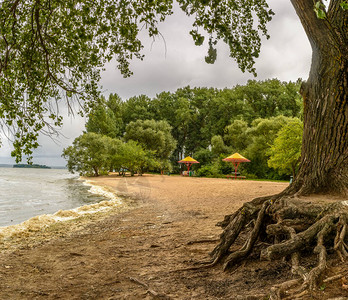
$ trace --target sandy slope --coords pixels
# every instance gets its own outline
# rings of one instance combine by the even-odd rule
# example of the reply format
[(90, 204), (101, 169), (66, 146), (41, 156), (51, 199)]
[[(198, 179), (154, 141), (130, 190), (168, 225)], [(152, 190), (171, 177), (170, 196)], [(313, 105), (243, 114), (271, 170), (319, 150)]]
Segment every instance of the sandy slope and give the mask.
[(0, 299), (153, 299), (233, 299), (263, 292), (278, 281), (283, 281), (290, 276), (288, 266), (283, 262), (263, 262), (261, 266), (257, 259), (230, 272), (222, 272), (220, 267), (197, 271), (176, 272), (175, 270), (191, 266), (195, 261), (207, 259), (209, 251), (213, 249), (215, 242), (193, 243), (188, 242), (204, 239), (211, 240), (217, 239), (222, 230), (214, 226), (216, 222), (221, 221), (224, 215), (232, 212), (240, 207), (242, 203), (255, 197), (277, 193), (286, 187), (288, 183), (279, 183), (248, 181), (235, 181), (223, 179), (191, 178), (175, 176), (161, 176), (147, 175), (142, 177), (122, 178), (110, 176), (93, 179), (95, 184), (105, 186), (135, 200), (130, 202), (131, 209), (115, 213), (98, 214), (98, 216), (59, 226), (48, 231), (35, 233), (27, 239), (14, 240), (11, 247), (1, 255), (0, 276)]

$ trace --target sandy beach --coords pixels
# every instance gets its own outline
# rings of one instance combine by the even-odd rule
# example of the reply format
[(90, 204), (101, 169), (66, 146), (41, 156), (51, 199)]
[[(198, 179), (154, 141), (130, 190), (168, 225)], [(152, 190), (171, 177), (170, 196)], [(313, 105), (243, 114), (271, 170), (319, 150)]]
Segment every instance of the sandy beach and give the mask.
[(285, 262), (260, 262), (256, 260), (228, 272), (223, 272), (220, 266), (196, 271), (179, 271), (192, 266), (196, 261), (208, 259), (209, 253), (214, 247), (221, 231), (215, 224), (237, 209), (245, 202), (257, 197), (277, 193), (284, 189), (289, 183), (200, 178), (172, 176), (146, 175), (141, 177), (128, 177), (106, 176), (90, 179), (94, 184), (102, 186), (124, 197), (127, 208), (120, 210), (113, 210), (76, 221), (57, 225), (53, 228), (35, 232), (25, 238), (17, 239), (8, 242), (8, 246), (1, 254), (0, 279), (0, 299), (252, 299), (248, 295), (264, 294), (273, 284), (286, 280), (290, 275)]

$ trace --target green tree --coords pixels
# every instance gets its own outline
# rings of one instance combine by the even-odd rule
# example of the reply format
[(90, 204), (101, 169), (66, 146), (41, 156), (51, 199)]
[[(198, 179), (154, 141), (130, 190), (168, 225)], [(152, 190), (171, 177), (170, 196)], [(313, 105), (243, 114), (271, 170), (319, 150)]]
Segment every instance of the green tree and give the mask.
[(139, 120), (149, 120), (154, 118), (154, 115), (150, 107), (151, 99), (145, 95), (141, 95), (139, 96), (135, 96), (130, 98), (125, 102), (123, 103), (122, 108), (122, 117), (124, 124), (128, 124), (133, 121), (133, 122)]
[(92, 132), (108, 136), (112, 138), (118, 137), (121, 131), (121, 127), (112, 110), (108, 106), (108, 104), (103, 96), (102, 98), (101, 96), (99, 104), (94, 107), (90, 112), (88, 116), (88, 120), (85, 126), (87, 132)]
[(270, 155), (269, 150), (276, 136), (279, 131), (287, 122), (289, 118), (283, 116), (279, 116), (268, 119), (263, 119), (259, 118), (253, 121), (251, 127), (247, 130), (247, 135), (251, 141), (245, 151), (245, 156), (252, 161), (247, 164), (243, 165), (243, 167), (249, 174), (253, 174), (260, 178), (264, 178), (279, 179), (278, 173), (269, 168), (267, 162)]
[(173, 135), (177, 139), (178, 147), (178, 158), (185, 154), (190, 152), (187, 142), (189, 138), (190, 122), (193, 112), (189, 99), (178, 94), (180, 93), (180, 89), (175, 93), (177, 98), (176, 102), (175, 117), (175, 122), (173, 125), (173, 130), (176, 134)]
[(107, 163), (108, 165), (108, 171), (111, 172), (117, 172), (121, 173), (122, 166), (120, 158), (118, 154), (124, 142), (120, 139), (116, 138), (114, 138), (110, 144), (109, 151), (110, 155), (109, 155)]
[(127, 169), (131, 174), (132, 177), (136, 173), (143, 174), (144, 170), (149, 168), (156, 167), (158, 163), (155, 159), (152, 151), (146, 150), (142, 147), (135, 141), (131, 140), (126, 143), (122, 143), (117, 152), (114, 156), (114, 159), (118, 162), (122, 169)]
[(124, 142), (119, 139), (113, 139), (104, 135), (93, 133), (84, 133), (84, 134), (75, 139), (72, 146), (70, 146), (63, 150), (63, 157), (67, 159), (67, 165), (70, 172), (78, 171), (80, 175), (92, 176), (91, 175), (97, 176), (114, 170), (124, 172), (128, 169), (132, 176), (136, 173), (142, 174), (146, 169), (157, 167), (159, 163), (155, 158), (153, 151), (143, 149), (138, 143), (134, 141)]
[(268, 161), (268, 165), (273, 168), (279, 170), (280, 173), (287, 174), (291, 174), (295, 177), (297, 167), (299, 162), (301, 151), (302, 138), (303, 130), (303, 124), (297, 117), (288, 121), (278, 132), (273, 144), (270, 149), (270, 158)]
[(277, 79), (270, 79), (263, 81), (249, 80), (245, 86), (236, 86), (235, 91), (239, 98), (244, 100), (245, 104), (252, 112), (252, 118), (267, 118), (282, 115), (290, 117), (294, 117), (298, 115), (301, 107), (299, 101), (301, 98), (299, 92), (301, 81), (295, 83), (289, 82), (282, 82)]
[[(180, 157), (194, 153), (200, 149), (206, 149), (211, 143), (212, 137), (219, 135), (224, 136), (224, 141), (234, 147), (245, 148), (250, 141), (247, 136), (230, 139), (225, 130), (232, 130), (233, 127), (225, 128), (235, 122), (245, 122), (249, 124), (256, 117), (260, 115), (258, 111), (254, 111), (246, 97), (252, 92), (257, 95), (262, 92), (263, 96), (255, 98), (254, 105), (262, 106), (259, 102), (266, 98), (274, 98), (278, 96), (284, 100), (278, 102), (278, 106), (285, 103), (285, 99), (297, 104), (288, 110), (281, 108), (267, 111), (267, 117), (277, 116), (281, 112), (292, 114), (298, 112), (300, 106), (298, 102), (298, 84), (292, 83), (283, 83), (278, 80), (271, 81), (257, 82), (243, 86), (238, 86), (234, 88), (220, 90), (212, 88), (192, 88), (188, 86), (177, 90), (173, 93), (167, 92), (162, 92), (152, 99), (145, 96), (133, 97), (123, 102), (117, 96), (111, 95), (105, 105), (105, 114), (111, 110), (116, 117), (117, 127), (120, 132), (125, 132), (125, 128), (131, 121), (143, 120), (152, 116), (157, 121), (167, 121), (172, 128), (170, 133), (178, 142), (170, 159), (174, 166)], [(87, 127), (88, 131), (109, 133), (104, 128), (109, 128), (108, 116), (95, 118), (95, 122), (90, 118), (89, 122), (93, 127)], [(236, 140), (245, 145), (233, 145)], [(276, 87), (270, 88), (264, 88), (269, 85)], [(110, 105), (111, 98), (116, 100)], [(230, 132), (231, 138), (234, 133)]]
[(108, 171), (110, 167), (110, 161), (113, 149), (113, 141), (110, 137), (104, 136), (94, 133), (85, 133), (74, 140), (73, 145), (68, 147), (64, 149), (62, 155), (67, 161), (67, 166), (69, 171), (73, 173), (74, 171), (79, 172), (80, 175), (85, 175), (89, 176), (93, 174), (95, 176), (99, 176), (100, 174)]
[(151, 151), (154, 151), (157, 158), (162, 159), (168, 159), (172, 152), (175, 148), (176, 142), (171, 134), (171, 128), (169, 124), (165, 121), (145, 120), (138, 120), (134, 122), (131, 122), (127, 125), (126, 130), (124, 137), (126, 141), (132, 140), (137, 142), (144, 148)]
[(150, 109), (153, 115), (153, 119), (157, 120), (157, 121), (161, 120), (165, 120), (173, 127), (174, 123), (176, 122), (175, 118), (176, 102), (176, 98), (174, 93), (168, 92), (162, 92), (158, 94), (157, 93), (156, 97), (151, 100), (151, 104)]
[(167, 159), (157, 159), (156, 161), (157, 163), (152, 165), (155, 167), (158, 167), (160, 169), (161, 173), (161, 175), (164, 175), (165, 172), (167, 172), (169, 173), (173, 171), (173, 167), (169, 160)]
[[(213, 158), (213, 156), (212, 152), (208, 149), (200, 148), (202, 149), (200, 149), (194, 153), (193, 157), (198, 161), (200, 162), (199, 166), (197, 166), (197, 167), (201, 168), (199, 167), (210, 164)], [(195, 165), (191, 166), (194, 167), (195, 167)]]
[(230, 124), (232, 120), (242, 119), (248, 122), (253, 119), (253, 113), (250, 108), (245, 102), (243, 98), (237, 91), (237, 87), (230, 89), (226, 88), (217, 92), (216, 96), (212, 98), (211, 104), (209, 107), (209, 113), (210, 117), (208, 122), (209, 126), (208, 130), (214, 134), (218, 134), (222, 135), (225, 127)]
[[(65, 98), (72, 108), (71, 99), (78, 94), (82, 108), (87, 109), (97, 97), (97, 84), (102, 66), (113, 57), (117, 58), (121, 72), (126, 76), (130, 76), (129, 62), (133, 57), (142, 58), (141, 51), (142, 45), (138, 38), (139, 28), (147, 27), (150, 37), (158, 34), (157, 24), (172, 13), (172, 1), (139, 2), (115, 1), (110, 0), (94, 2), (38, 0), (24, 1), (11, 0), (3, 2), (0, 9), (1, 23), (1, 64), (0, 91), (1, 99), (0, 116), (4, 124), (13, 127), (15, 141), (13, 155), (20, 161), (22, 153), (30, 155), (33, 147), (37, 147), (37, 133), (51, 124), (48, 119), (53, 120), (54, 125), (61, 125), (61, 118), (51, 102)], [(302, 94), (306, 103), (303, 154), (298, 179), (291, 188), (307, 193), (332, 190), (346, 195), (348, 191), (347, 184), (347, 161), (348, 138), (344, 133), (348, 132), (348, 123), (344, 117), (347, 110), (346, 57), (346, 1), (331, 1), (328, 7), (319, 1), (314, 4), (307, 0), (291, 0), (311, 43), (313, 50), (313, 63), (308, 81), (302, 85)], [(230, 51), (230, 56), (234, 58), (241, 69), (255, 73), (254, 60), (259, 55), (261, 42), (260, 34), (267, 35), (266, 26), (273, 14), (264, 0), (241, 2), (235, 1), (219, 2), (178, 0), (180, 7), (186, 14), (194, 17), (192, 36), (197, 45), (201, 45), (204, 41), (202, 30), (209, 34), (207, 62), (213, 62), (216, 57), (215, 44), (220, 38), (228, 44)], [(328, 135), (331, 139), (321, 157), (317, 157), (315, 145), (322, 144)], [(344, 147), (332, 153), (330, 146), (343, 143)], [(325, 97), (327, 90), (333, 90), (329, 97)], [(311, 128), (317, 128), (314, 135)], [(330, 73), (330, 77), (321, 75)], [(332, 175), (326, 176), (327, 171)]]
[[(30, 155), (30, 149), (36, 146), (37, 132), (50, 125), (46, 118), (51, 118), (58, 127), (62, 120), (58, 112), (53, 109), (52, 101), (60, 101), (63, 97), (72, 108), (72, 98), (77, 97), (84, 111), (98, 98), (98, 83), (103, 65), (115, 56), (118, 62), (118, 67), (124, 76), (131, 76), (129, 61), (135, 57), (139, 59), (144, 58), (141, 53), (142, 45), (138, 37), (140, 28), (146, 28), (150, 37), (158, 35), (157, 25), (172, 13), (173, 1), (137, 2), (105, 0), (95, 2), (77, 1), (37, 0), (23, 1), (11, 0), (2, 2), (0, 9), (1, 25), (1, 69), (0, 84), (1, 106), (0, 115), (4, 123), (15, 128), (14, 156), (20, 161), (22, 153)], [(248, 2), (242, 5), (238, 1), (232, 5), (215, 5), (209, 10), (210, 2), (180, 1), (179, 5), (186, 14), (194, 16), (195, 20), (191, 34), (196, 44), (201, 45), (204, 39), (199, 29), (203, 29), (210, 34), (207, 61), (213, 62), (216, 55), (215, 44), (218, 39), (224, 39), (230, 45), (230, 55), (235, 58), (239, 66), (244, 70), (255, 72), (253, 63), (260, 50), (260, 33), (266, 35), (266, 24), (271, 18), (272, 13), (265, 3)], [(249, 20), (253, 11), (258, 20), (258, 30), (254, 29), (253, 25)], [(230, 18), (239, 10), (243, 11), (238, 18)], [(232, 25), (238, 34), (234, 34), (230, 29)]]
[[(348, 65), (347, 46), (347, 1), (331, 0), (326, 8), (323, 1), (291, 0), (310, 42), (312, 49), (312, 63), (308, 80), (302, 83), (300, 91), (304, 101), (304, 130), (299, 171), (293, 183), (280, 194), (256, 199), (246, 204), (223, 222), (224, 232), (219, 243), (212, 252), (213, 265), (225, 257), (224, 269), (240, 261), (252, 252), (255, 241), (265, 233), (268, 238), (286, 234), (288, 238), (280, 243), (276, 242), (260, 252), (260, 258), (270, 260), (292, 255), (292, 272), (302, 278), (302, 286), (297, 291), (307, 289), (316, 290), (325, 269), (327, 257), (327, 248), (334, 244), (337, 249), (341, 247), (337, 238), (342, 234), (341, 220), (348, 220), (348, 208), (342, 200), (331, 204), (314, 205), (304, 201), (294, 200), (291, 196), (300, 196), (318, 193), (338, 194), (346, 198), (348, 194), (348, 117), (348, 100), (347, 69)], [(307, 272), (299, 266), (298, 261), (301, 250), (312, 243), (316, 246), (310, 248), (319, 255), (318, 266)], [(229, 250), (241, 231), (252, 220), (256, 223), (242, 249), (231, 253)], [(274, 287), (271, 294), (271, 299), (281, 299), (282, 288)], [(304, 230), (295, 230), (296, 222), (300, 219), (300, 225), (306, 225)], [(339, 257), (346, 256), (346, 249), (341, 248), (338, 252)], [(347, 221), (343, 221), (344, 229), (347, 225)], [(318, 214), (313, 212), (319, 207)]]
[(225, 154), (229, 152), (229, 149), (225, 144), (222, 137), (219, 135), (215, 135), (217, 136), (213, 136), (211, 140), (211, 151), (213, 156), (217, 157), (221, 154)]
[(225, 132), (224, 137), (225, 143), (237, 152), (246, 149), (251, 142), (251, 135), (247, 133), (249, 128), (248, 123), (242, 120), (234, 120), (230, 125), (226, 126), (224, 132)]
[(116, 94), (111, 93), (106, 103), (108, 109), (112, 111), (114, 122), (115, 120), (115, 128), (116, 126), (117, 130), (116, 132), (115, 130), (116, 136), (120, 137), (123, 135), (125, 127), (124, 125), (123, 116), (124, 115), (123, 108), (124, 103), (120, 97)]

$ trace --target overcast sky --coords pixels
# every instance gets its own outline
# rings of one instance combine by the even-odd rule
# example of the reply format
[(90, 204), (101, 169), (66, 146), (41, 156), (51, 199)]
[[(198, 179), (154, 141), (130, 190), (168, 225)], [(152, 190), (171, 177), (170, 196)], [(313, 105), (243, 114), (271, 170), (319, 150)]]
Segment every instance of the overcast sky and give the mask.
[[(160, 24), (160, 32), (164, 35), (165, 43), (161, 37), (154, 41), (143, 35), (144, 52), (146, 58), (142, 61), (134, 60), (130, 66), (134, 74), (131, 78), (125, 79), (120, 75), (115, 62), (108, 64), (100, 82), (103, 93), (106, 97), (111, 93), (117, 93), (124, 100), (136, 95), (145, 94), (152, 97), (163, 91), (173, 92), (177, 89), (189, 85), (193, 87), (212, 87), (219, 88), (232, 87), (238, 84), (244, 84), (250, 79), (255, 79), (252, 74), (241, 72), (234, 61), (228, 55), (228, 48), (221, 41), (218, 45), (218, 54), (216, 63), (212, 65), (206, 64), (204, 60), (207, 50), (207, 44), (199, 47), (195, 46), (189, 33), (192, 21), (177, 9), (175, 14), (169, 17), (165, 23)], [(275, 13), (273, 19), (269, 24), (268, 29), (271, 36), (269, 40), (264, 39), (261, 49), (261, 53), (256, 63), (256, 68), (258, 75), (257, 80), (263, 80), (271, 78), (277, 78), (283, 81), (295, 81), (299, 78), (307, 79), (311, 60), (311, 51), (309, 43), (299, 20), (289, 0), (268, 0), (269, 5)], [(62, 149), (71, 144), (74, 139), (81, 134), (84, 127), (85, 120), (77, 117), (73, 118), (63, 111), (64, 125), (61, 131), (62, 135), (54, 141), (47, 137), (39, 137), (41, 147), (34, 152), (34, 163), (45, 164), (53, 166), (65, 166), (65, 160), (61, 157)], [(0, 163), (15, 163), (10, 156), (12, 145), (4, 139), (0, 152)]]

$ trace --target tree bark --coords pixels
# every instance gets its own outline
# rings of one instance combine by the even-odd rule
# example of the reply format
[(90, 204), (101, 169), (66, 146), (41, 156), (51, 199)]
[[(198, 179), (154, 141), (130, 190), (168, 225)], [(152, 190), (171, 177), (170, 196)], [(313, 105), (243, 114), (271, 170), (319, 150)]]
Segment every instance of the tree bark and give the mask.
[(347, 97), (348, 67), (347, 58), (348, 54), (347, 31), (347, 12), (340, 7), (340, 1), (332, 0), (326, 14), (326, 19), (318, 19), (313, 9), (314, 5), (312, 0), (291, 0), (310, 42), (313, 51), (311, 68), (308, 80), (300, 87), (304, 102), (304, 129), (301, 158), (299, 171), (293, 183), (286, 193), (291, 194), (305, 195), (319, 193), (327, 193), (348, 196), (348, 108)]
[(94, 176), (97, 177), (99, 176), (99, 170), (97, 166), (93, 166)]

